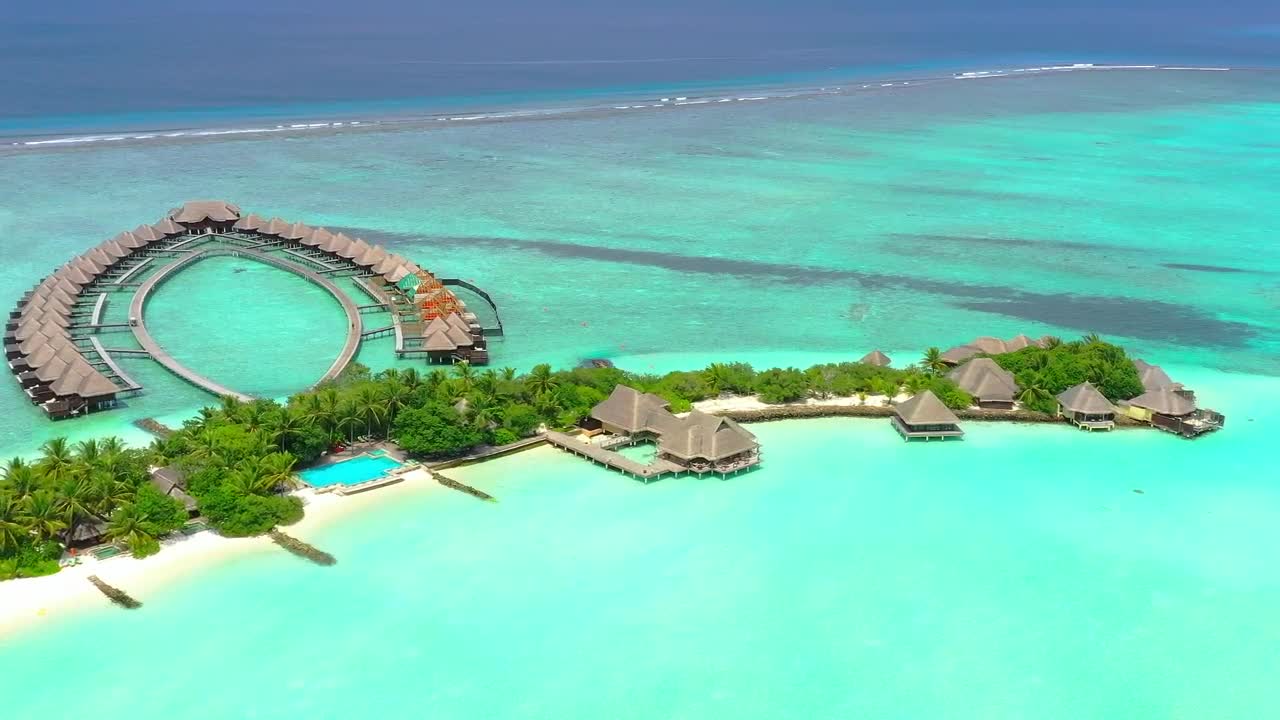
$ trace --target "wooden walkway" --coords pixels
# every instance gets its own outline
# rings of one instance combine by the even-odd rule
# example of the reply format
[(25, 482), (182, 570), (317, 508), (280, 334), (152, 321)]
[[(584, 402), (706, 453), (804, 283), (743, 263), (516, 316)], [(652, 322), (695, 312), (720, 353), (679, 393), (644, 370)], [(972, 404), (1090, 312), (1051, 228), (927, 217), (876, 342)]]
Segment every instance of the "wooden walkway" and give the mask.
[(100, 293), (94, 305), (90, 320), (90, 324), (97, 325), (101, 323), (101, 317), (106, 305), (107, 297), (107, 293)]
[(147, 257), (113, 281), (113, 285), (121, 285), (127, 282), (133, 276), (145, 267), (146, 267), (156, 258), (152, 257)]
[(583, 442), (572, 436), (558, 432), (550, 431), (545, 434), (547, 442), (559, 448), (607, 467), (640, 479), (646, 482), (671, 474), (680, 472), (685, 469), (666, 460), (658, 459), (648, 465), (632, 460), (614, 451)]
[(235, 397), (243, 401), (252, 401), (252, 397), (221, 385), (191, 370), (169, 355), (151, 335), (146, 326), (144, 311), (146, 302), (151, 292), (161, 283), (177, 271), (199, 260), (217, 256), (247, 257), (296, 274), (330, 292), (344, 309), (348, 320), (347, 340), (340, 355), (316, 384), (335, 378), (349, 365), (359, 348), (361, 340), (362, 322), (360, 314), (354, 301), (331, 281), (295, 263), (257, 251), (238, 247), (215, 247), (194, 252), (161, 269), (145, 281), (133, 297), (130, 308), (130, 319), (137, 322), (132, 326), (135, 336), (142, 348), (155, 360), (180, 377), (215, 395)]
[(142, 389), (142, 386), (135, 381), (120, 368), (101, 343), (101, 341), (96, 336), (90, 336), (89, 339), (95, 352), (99, 355), (107, 366), (120, 380), (126, 384), (125, 391), (137, 391)]

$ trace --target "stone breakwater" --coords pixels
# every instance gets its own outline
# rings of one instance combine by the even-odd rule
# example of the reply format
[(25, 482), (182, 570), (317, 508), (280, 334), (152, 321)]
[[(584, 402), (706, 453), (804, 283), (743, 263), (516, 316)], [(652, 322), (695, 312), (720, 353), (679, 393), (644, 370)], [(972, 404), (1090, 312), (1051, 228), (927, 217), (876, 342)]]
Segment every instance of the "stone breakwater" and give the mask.
[[(831, 417), (862, 417), (873, 418), (894, 416), (893, 406), (809, 405), (778, 405), (765, 408), (716, 411), (716, 414), (741, 422), (749, 423), (796, 419)], [(1029, 410), (993, 410), (970, 408), (954, 411), (957, 417), (963, 420), (1026, 423), (1043, 423), (1066, 424), (1063, 420), (1052, 415)], [(1115, 421), (1117, 427), (1143, 427), (1141, 423), (1117, 414)]]

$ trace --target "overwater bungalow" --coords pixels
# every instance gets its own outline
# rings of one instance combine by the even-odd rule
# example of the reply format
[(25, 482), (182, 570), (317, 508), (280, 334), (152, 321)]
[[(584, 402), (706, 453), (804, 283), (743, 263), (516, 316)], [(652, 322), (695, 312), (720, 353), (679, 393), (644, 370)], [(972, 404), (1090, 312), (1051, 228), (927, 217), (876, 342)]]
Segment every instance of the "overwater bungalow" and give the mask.
[(887, 367), (891, 365), (891, 360), (888, 356), (878, 349), (876, 349), (863, 356), (858, 362), (864, 364), (880, 367)]
[(628, 386), (618, 384), (608, 398), (595, 406), (589, 416), (598, 421), (605, 432), (616, 435), (636, 435), (645, 431), (652, 425), (651, 418), (655, 413), (669, 414), (669, 403), (659, 396), (649, 393), (644, 393)]
[(1194, 399), (1187, 397), (1186, 392), (1167, 386), (1146, 392), (1121, 404), (1121, 408), (1132, 418), (1149, 423), (1156, 428), (1188, 438), (1193, 438), (1205, 433), (1220, 429), (1225, 425), (1225, 417), (1216, 411), (1198, 408)]
[(960, 428), (957, 416), (948, 408), (928, 389), (893, 407), (895, 413), (890, 422), (904, 440), (922, 440), (961, 438), (964, 433)]
[(1087, 381), (1070, 388), (1058, 395), (1058, 416), (1084, 430), (1112, 430), (1115, 425), (1115, 408), (1092, 384)]
[(978, 357), (970, 360), (948, 373), (947, 377), (972, 396), (980, 408), (1012, 410), (1019, 388), (1012, 374), (1002, 368), (992, 358)]

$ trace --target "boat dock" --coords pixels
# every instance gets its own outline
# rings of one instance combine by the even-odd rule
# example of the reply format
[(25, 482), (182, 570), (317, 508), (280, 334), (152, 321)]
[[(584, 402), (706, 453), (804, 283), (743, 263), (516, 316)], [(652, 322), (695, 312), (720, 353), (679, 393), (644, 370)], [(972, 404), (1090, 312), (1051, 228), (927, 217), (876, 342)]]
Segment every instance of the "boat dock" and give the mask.
[(572, 436), (559, 432), (549, 431), (545, 434), (547, 442), (554, 446), (629, 476), (647, 482), (672, 474), (683, 472), (685, 468), (662, 459), (657, 459), (651, 464), (646, 465), (626, 457), (617, 452), (595, 445), (583, 442)]

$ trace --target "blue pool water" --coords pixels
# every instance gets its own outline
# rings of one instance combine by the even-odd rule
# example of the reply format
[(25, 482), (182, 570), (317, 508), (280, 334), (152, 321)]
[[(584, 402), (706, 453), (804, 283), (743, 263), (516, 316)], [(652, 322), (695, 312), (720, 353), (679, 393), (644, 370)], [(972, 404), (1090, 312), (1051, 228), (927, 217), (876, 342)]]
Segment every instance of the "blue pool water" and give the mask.
[(325, 487), (333, 485), (354, 485), (374, 479), (401, 465), (398, 461), (384, 454), (378, 453), (370, 453), (324, 467), (303, 471), (298, 473), (306, 483), (315, 487)]

